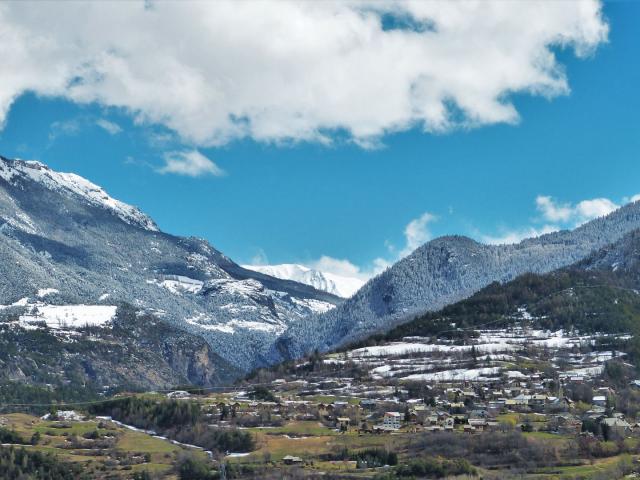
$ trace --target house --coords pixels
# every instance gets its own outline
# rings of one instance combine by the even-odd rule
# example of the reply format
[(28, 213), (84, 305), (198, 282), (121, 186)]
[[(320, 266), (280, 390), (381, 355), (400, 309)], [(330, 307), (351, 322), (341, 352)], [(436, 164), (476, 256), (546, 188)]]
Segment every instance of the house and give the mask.
[(447, 417), (441, 422), (441, 426), (443, 427), (445, 431), (450, 431), (454, 429), (455, 421), (454, 417)]
[(283, 463), (287, 465), (292, 465), (299, 464), (303, 463), (303, 461), (300, 457), (288, 455), (282, 458), (283, 462)]
[[(482, 431), (486, 429), (487, 425), (487, 420), (484, 418), (469, 418), (468, 421), (468, 426), (473, 427), (474, 432), (475, 431)], [(466, 424), (465, 427), (467, 426)]]
[[(427, 418), (431, 415), (429, 410), (427, 409), (425, 405), (417, 405), (412, 409), (410, 411), (410, 418), (412, 422), (420, 424), (425, 424)], [(436, 419), (437, 422), (437, 416)]]
[(377, 404), (377, 401), (373, 399), (364, 399), (360, 401), (360, 407), (363, 409), (368, 410), (374, 410)]
[(611, 418), (604, 418), (601, 423), (604, 426), (608, 427), (611, 432), (618, 436), (627, 436), (631, 431), (631, 425), (625, 420), (621, 418), (609, 417)]
[(179, 390), (177, 391), (173, 391), (167, 394), (167, 397), (171, 399), (186, 399), (190, 397), (190, 394), (186, 391)]
[(559, 434), (573, 435), (580, 434), (582, 426), (582, 421), (574, 415), (570, 414), (563, 414), (555, 417), (552, 421), (552, 425), (555, 425), (555, 428)]
[(350, 424), (350, 418), (346, 417), (337, 417), (336, 420), (336, 427), (342, 430), (346, 431), (348, 428)]
[(400, 429), (402, 420), (402, 414), (398, 412), (385, 412), (382, 425), (384, 429), (391, 430), (396, 430)]

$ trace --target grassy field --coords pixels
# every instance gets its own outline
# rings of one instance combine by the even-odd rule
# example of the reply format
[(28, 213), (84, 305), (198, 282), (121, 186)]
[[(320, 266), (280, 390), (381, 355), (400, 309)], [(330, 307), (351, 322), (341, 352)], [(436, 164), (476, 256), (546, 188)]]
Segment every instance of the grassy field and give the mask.
[[(164, 478), (172, 478), (173, 463), (183, 448), (167, 441), (111, 424), (106, 428), (97, 428), (100, 422), (93, 420), (84, 421), (62, 422), (43, 420), (37, 417), (25, 414), (14, 413), (0, 416), (0, 421), (5, 427), (17, 431), (27, 442), (36, 431), (40, 434), (40, 440), (37, 445), (25, 445), (24, 448), (54, 454), (64, 461), (82, 463), (85, 470), (91, 474), (93, 478), (107, 478), (103, 470), (108, 465), (109, 478), (130, 478), (132, 472), (145, 470), (151, 473), (162, 473)], [(99, 436), (107, 436), (114, 438), (113, 445), (108, 448), (90, 448), (91, 441), (82, 436), (91, 432), (98, 432)], [(138, 456), (140, 463), (125, 466), (121, 460)], [(82, 448), (74, 448), (69, 440), (73, 437), (79, 438), (83, 444)], [(192, 450), (197, 457), (206, 458), (206, 454), (198, 450)]]

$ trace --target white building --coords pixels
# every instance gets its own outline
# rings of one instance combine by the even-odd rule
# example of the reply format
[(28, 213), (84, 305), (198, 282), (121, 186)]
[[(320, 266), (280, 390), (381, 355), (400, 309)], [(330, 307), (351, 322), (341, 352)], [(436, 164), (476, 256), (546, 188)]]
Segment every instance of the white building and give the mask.
[(395, 430), (400, 429), (401, 425), (402, 414), (398, 412), (385, 412), (383, 420), (383, 428), (391, 430)]

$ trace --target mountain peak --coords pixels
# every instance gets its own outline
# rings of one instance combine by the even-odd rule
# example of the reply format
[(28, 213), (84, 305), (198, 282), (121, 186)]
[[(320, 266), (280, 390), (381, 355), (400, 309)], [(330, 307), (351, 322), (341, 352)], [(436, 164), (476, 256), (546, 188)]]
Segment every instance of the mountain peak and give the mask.
[(90, 204), (108, 210), (128, 224), (152, 231), (159, 231), (158, 227), (152, 219), (137, 208), (113, 198), (101, 187), (78, 175), (73, 173), (56, 172), (43, 163), (33, 160), (10, 159), (0, 156), (0, 177), (13, 186), (17, 186), (26, 181), (36, 182), (48, 189), (79, 197)]
[(291, 280), (309, 285), (315, 288), (343, 298), (347, 298), (353, 295), (365, 282), (359, 278), (343, 276), (332, 273), (316, 270), (306, 266), (298, 264), (280, 264), (278, 265), (244, 265), (243, 267), (247, 269), (257, 271), (281, 279)]

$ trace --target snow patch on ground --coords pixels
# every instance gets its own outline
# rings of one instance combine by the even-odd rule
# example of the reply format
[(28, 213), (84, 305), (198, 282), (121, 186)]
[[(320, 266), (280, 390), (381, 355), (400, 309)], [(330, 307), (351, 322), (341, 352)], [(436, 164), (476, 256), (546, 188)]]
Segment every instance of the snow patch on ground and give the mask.
[(19, 316), (19, 324), (27, 329), (43, 322), (51, 329), (60, 329), (64, 330), (75, 329), (86, 326), (104, 326), (115, 317), (117, 306), (91, 305), (56, 305), (36, 304), (31, 307), (29, 313)]
[(45, 288), (43, 289), (39, 289), (37, 293), (37, 297), (39, 298), (43, 298), (47, 296), (52, 294), (59, 293), (59, 290), (58, 290), (54, 288)]
[(414, 381), (479, 381), (490, 377), (494, 377), (500, 374), (501, 368), (499, 367), (487, 367), (489, 368), (461, 369), (447, 370), (439, 372), (410, 375), (402, 378), (403, 380)]
[(189, 277), (176, 275), (177, 276), (168, 276), (163, 280), (158, 283), (161, 287), (165, 288), (171, 292), (178, 295), (185, 293), (195, 294), (199, 293), (202, 289), (204, 282)]

